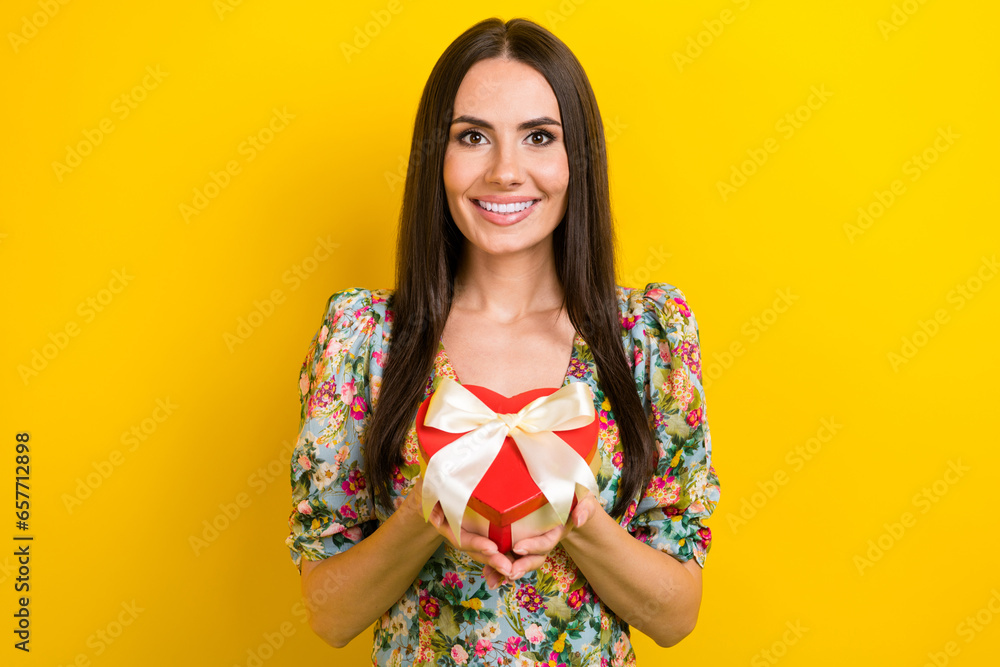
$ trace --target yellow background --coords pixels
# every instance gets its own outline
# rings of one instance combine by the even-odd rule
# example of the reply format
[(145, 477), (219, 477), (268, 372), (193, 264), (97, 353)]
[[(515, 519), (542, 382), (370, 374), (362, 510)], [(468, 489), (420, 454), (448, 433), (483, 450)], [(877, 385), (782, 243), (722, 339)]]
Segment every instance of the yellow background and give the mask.
[[(329, 294), (342, 288), (392, 286), (394, 237), (413, 119), (422, 86), (440, 53), (462, 31), (486, 16), (531, 18), (551, 29), (577, 54), (593, 83), (608, 133), (614, 208), (622, 247), (620, 283), (672, 282), (685, 292), (700, 323), (714, 461), (722, 483), (697, 630), (677, 647), (664, 650), (635, 633), (639, 664), (925, 665), (987, 665), (1000, 651), (1000, 577), (997, 565), (996, 332), (1000, 284), (988, 262), (999, 251), (996, 3), (927, 1), (625, 3), (601, 1), (454, 3), (402, 0), (384, 27), (370, 22), (389, 2), (242, 2), (223, 12), (212, 0), (165, 3), (69, 2), (48, 18), (45, 0), (8, 0), (0, 11), (3, 154), (0, 187), (0, 266), (3, 339), (2, 469), (4, 489), (0, 578), (4, 665), (247, 665), (274, 632), (289, 634), (264, 665), (366, 664), (370, 631), (339, 652), (327, 647), (295, 613), (300, 581), (283, 542), (289, 510), (288, 448), (298, 434), (298, 371)], [(31, 432), (31, 654), (13, 649), (14, 436)], [(240, 171), (186, 222), (180, 210), (232, 161)], [(112, 128), (68, 173), (52, 167), (103, 125)], [(293, 115), (251, 159), (246, 140), (268, 127), (275, 109)], [(342, 48), (367, 28), (375, 35), (349, 60)], [(857, 226), (859, 206), (878, 212), (878, 196), (890, 204), (863, 229)], [(257, 308), (263, 312), (245, 340), (228, 339)], [(198, 550), (191, 543), (213, 520), (225, 528)], [(78, 504), (65, 501), (88, 477), (99, 484)], [(310, 261), (323, 238), (340, 245), (323, 261)], [(724, 197), (719, 188), (736, 170), (746, 181)], [(121, 618), (129, 623), (109, 644), (100, 638)], [(19, 373), (47, 350), (36, 376)]]

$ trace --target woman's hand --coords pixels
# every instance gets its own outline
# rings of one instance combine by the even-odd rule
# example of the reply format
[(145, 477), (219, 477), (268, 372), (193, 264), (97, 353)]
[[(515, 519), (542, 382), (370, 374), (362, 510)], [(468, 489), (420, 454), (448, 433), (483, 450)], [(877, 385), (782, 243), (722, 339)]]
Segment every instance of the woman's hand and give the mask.
[[(582, 500), (578, 499), (576, 506), (571, 513), (565, 525), (559, 526), (537, 536), (521, 540), (513, 545), (513, 552), (519, 556), (513, 562), (508, 581), (516, 580), (525, 574), (540, 567), (550, 551), (573, 531), (585, 525), (589, 519), (599, 512), (605, 512), (597, 498), (590, 492), (586, 490), (586, 495)], [(488, 576), (484, 568), (484, 574), (489, 582), (490, 576), (500, 578), (501, 574), (495, 571)]]
[[(498, 552), (496, 543), (486, 537), (472, 533), (460, 528), (461, 547), (454, 542), (454, 535), (439, 503), (437, 503), (431, 513), (428, 523), (456, 549), (468, 553), (472, 559), (484, 565), (483, 573), (491, 590), (497, 588), (502, 580), (511, 575), (513, 564), (512, 559)], [(423, 520), (422, 509), (422, 477), (418, 476), (404, 502)]]

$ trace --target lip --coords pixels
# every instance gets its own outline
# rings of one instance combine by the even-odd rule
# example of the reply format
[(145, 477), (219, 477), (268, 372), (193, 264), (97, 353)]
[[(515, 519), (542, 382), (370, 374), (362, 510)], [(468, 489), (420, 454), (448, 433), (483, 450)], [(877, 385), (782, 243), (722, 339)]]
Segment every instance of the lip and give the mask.
[[(470, 198), (471, 204), (484, 219), (498, 225), (505, 226), (513, 225), (529, 216), (534, 210), (536, 205), (541, 201), (541, 197), (511, 196), (487, 196)], [(505, 214), (486, 210), (477, 204), (476, 200), (490, 203), (505, 204), (520, 202), (531, 200), (535, 202), (531, 206), (519, 212), (511, 214)]]
[(536, 200), (541, 199), (541, 197), (521, 194), (522, 195), (489, 195), (470, 197), (470, 199), (493, 203), (502, 204), (515, 203), (530, 200)]

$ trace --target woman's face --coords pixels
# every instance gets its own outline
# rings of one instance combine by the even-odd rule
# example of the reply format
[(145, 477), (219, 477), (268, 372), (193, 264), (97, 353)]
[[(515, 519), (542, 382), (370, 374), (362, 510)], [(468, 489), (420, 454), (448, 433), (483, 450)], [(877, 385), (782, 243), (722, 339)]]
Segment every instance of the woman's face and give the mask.
[[(444, 160), (443, 178), (452, 217), (474, 251), (495, 255), (537, 250), (543, 241), (547, 241), (566, 212), (569, 169), (557, 99), (547, 81), (538, 71), (521, 62), (487, 59), (478, 62), (467, 72), (456, 95), (452, 123)], [(501, 209), (497, 212), (484, 210), (480, 203)]]

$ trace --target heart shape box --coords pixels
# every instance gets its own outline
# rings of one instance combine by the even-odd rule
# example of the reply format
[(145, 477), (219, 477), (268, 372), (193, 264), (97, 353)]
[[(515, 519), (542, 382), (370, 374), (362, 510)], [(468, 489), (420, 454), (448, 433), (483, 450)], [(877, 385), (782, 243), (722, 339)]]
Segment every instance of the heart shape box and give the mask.
[[(548, 501), (531, 476), (517, 445), (509, 434), (495, 459), (475, 489), (467, 505), (462, 524), (468, 532), (486, 536), (497, 544), (500, 553), (508, 553), (516, 541), (543, 533), (561, 524), (555, 514), (548, 505)], [(416, 427), (422, 476), (426, 470), (427, 462), (439, 451), (464, 434), (447, 432), (424, 424), (431, 396), (419, 405), (416, 420)], [(515, 413), (536, 398), (553, 394), (561, 388), (539, 388), (508, 397), (481, 386), (461, 385), (497, 414)], [(595, 477), (602, 464), (597, 449), (600, 426), (596, 413), (594, 420), (583, 427), (553, 432), (573, 448), (589, 465)], [(575, 495), (571, 507), (575, 508), (577, 501)]]

